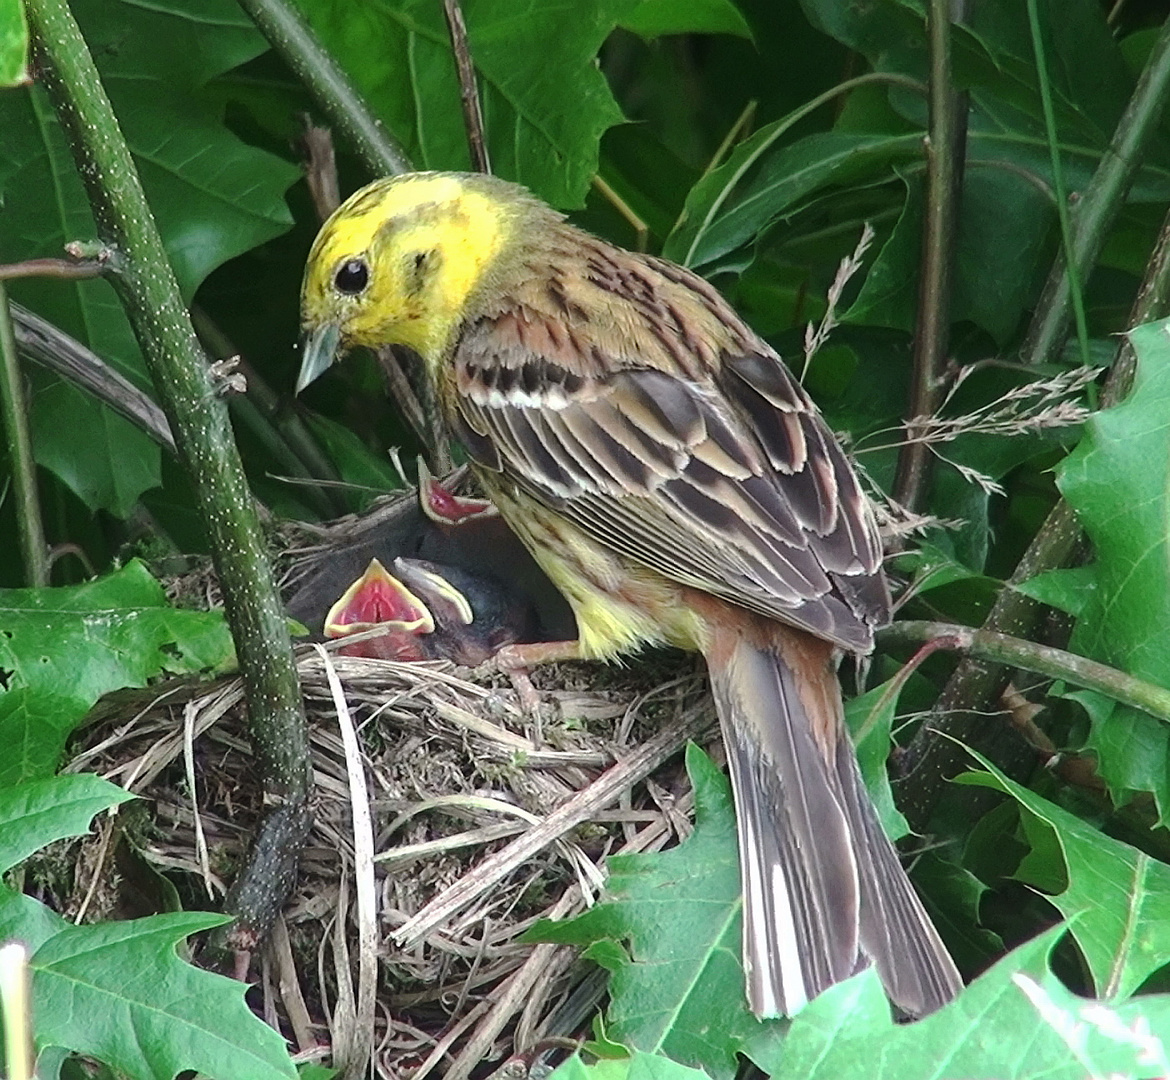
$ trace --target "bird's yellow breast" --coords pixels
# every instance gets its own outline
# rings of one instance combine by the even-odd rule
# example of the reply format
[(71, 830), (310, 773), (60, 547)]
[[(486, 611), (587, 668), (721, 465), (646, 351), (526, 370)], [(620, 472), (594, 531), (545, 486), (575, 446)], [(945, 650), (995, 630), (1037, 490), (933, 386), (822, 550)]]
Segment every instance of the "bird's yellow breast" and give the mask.
[(477, 470), (482, 485), (511, 528), (529, 549), (533, 557), (569, 602), (577, 622), (581, 658), (608, 660), (646, 646), (669, 645), (689, 651), (701, 650), (705, 643), (705, 623), (682, 600), (679, 586), (657, 572), (631, 562), (601, 545), (553, 511), (519, 491), (488, 470)]

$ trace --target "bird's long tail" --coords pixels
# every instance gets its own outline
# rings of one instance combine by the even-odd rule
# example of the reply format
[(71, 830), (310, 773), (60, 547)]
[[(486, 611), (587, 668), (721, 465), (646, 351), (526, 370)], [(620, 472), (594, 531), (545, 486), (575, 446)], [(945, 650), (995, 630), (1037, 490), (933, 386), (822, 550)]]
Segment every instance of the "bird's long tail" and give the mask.
[(750, 1006), (758, 1016), (792, 1015), (819, 992), (873, 963), (892, 1002), (909, 1017), (926, 1015), (952, 999), (962, 987), (958, 972), (912, 887), (862, 783), (854, 751), (844, 727), (841, 697), (829, 644), (800, 631), (772, 623), (716, 627), (706, 655), (723, 732), (736, 804), (744, 896), (744, 956)]

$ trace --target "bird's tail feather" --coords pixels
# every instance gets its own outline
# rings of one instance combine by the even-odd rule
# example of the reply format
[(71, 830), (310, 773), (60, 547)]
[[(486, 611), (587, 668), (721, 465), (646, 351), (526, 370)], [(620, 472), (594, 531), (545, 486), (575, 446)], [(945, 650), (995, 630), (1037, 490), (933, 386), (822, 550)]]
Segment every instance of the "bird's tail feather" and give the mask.
[(829, 648), (798, 631), (780, 630), (799, 647), (786, 649), (782, 640), (759, 642), (732, 628), (717, 629), (708, 656), (714, 695), (721, 722), (736, 803), (744, 893), (744, 956), (750, 1006), (758, 1016), (792, 1015), (823, 990), (873, 962), (893, 1003), (910, 1016), (922, 1016), (950, 1000), (962, 986), (957, 971), (912, 887), (866, 793), (844, 725), (837, 679), (829, 663)]
[(863, 952), (873, 960), (890, 999), (908, 1016), (918, 1017), (931, 1013), (954, 998), (962, 988), (961, 978), (903, 867), (896, 850), (878, 820), (876, 810), (865, 789), (854, 750), (846, 734), (838, 744), (837, 775), (844, 791), (861, 878), (860, 938)]

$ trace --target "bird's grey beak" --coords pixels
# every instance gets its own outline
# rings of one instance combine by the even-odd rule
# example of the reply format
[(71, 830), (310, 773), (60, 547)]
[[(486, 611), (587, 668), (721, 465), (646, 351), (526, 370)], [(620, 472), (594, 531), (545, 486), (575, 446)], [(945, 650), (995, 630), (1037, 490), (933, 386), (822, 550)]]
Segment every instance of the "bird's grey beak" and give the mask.
[(340, 341), (340, 331), (338, 325), (327, 323), (308, 333), (304, 339), (302, 361), (294, 392), (298, 395), (303, 389), (326, 371), (335, 361)]

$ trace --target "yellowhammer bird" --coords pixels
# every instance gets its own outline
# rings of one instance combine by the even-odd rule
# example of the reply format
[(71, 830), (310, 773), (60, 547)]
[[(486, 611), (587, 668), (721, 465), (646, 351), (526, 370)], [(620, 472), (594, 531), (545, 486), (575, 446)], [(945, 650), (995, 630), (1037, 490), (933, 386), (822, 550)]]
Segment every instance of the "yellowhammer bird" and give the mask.
[(864, 654), (890, 609), (871, 509), (845, 456), (816, 408), (771, 347), (750, 329), (706, 280), (665, 260), (622, 250), (577, 229), (521, 188), (487, 176), (433, 173), (381, 179), (349, 198), (324, 225), (310, 255), (302, 292), (303, 321), (308, 334), (297, 390), (322, 373), (345, 346), (402, 344), (419, 353), (449, 427), (466, 448), (485, 491), (574, 609), (580, 657), (604, 659), (652, 643), (702, 651), (709, 668), (736, 800), (744, 896), (744, 958), (750, 1007), (760, 1016), (792, 1015), (812, 996), (872, 963), (899, 1009), (918, 1017), (948, 1002), (961, 988), (959, 976), (881, 827), (863, 785), (844, 723), (835, 655), (840, 648)]

